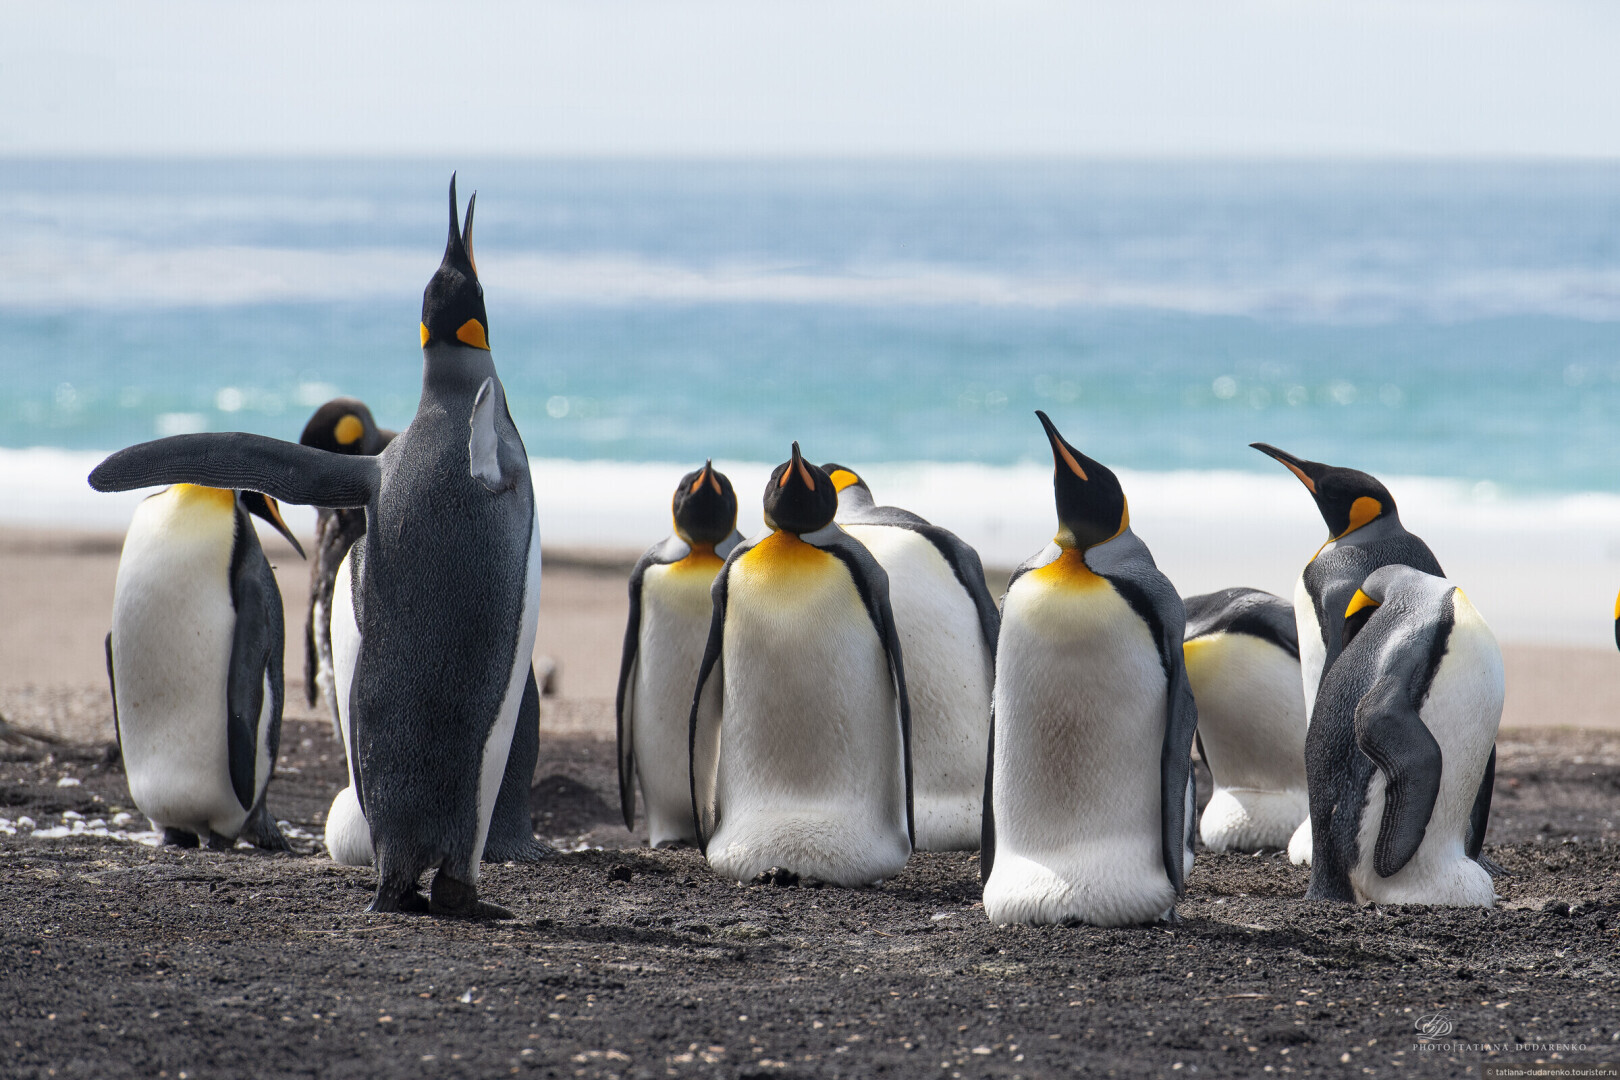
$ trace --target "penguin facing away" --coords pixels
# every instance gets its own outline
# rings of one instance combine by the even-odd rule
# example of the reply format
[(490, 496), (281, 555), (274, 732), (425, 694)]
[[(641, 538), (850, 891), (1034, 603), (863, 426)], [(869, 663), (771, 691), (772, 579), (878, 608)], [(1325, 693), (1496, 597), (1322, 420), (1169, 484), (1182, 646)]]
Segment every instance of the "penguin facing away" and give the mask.
[(265, 804), (278, 749), (282, 714), (284, 634), (281, 595), (248, 514), (268, 520), (303, 555), (274, 502), (259, 493), (177, 484), (142, 501), (127, 532), (116, 579), (111, 630), (106, 641), (116, 729), (132, 798), (170, 845), (230, 849), (239, 836), (266, 850), (290, 850)]
[(804, 460), (796, 443), (790, 460), (774, 470), (764, 497), (765, 532), (734, 547), (712, 586), (712, 618), (690, 717), (691, 794), (700, 845), (714, 871), (732, 880), (747, 880), (775, 866), (841, 886), (861, 885), (892, 877), (904, 867), (913, 845), (909, 707), (901, 649), (890, 604), (887, 575), (868, 551), (833, 522), (838, 500), (828, 475)]
[(1002, 603), (981, 863), (986, 914), (993, 923), (1088, 923), (1113, 927), (1170, 917), (1191, 866), (1195, 799), (1190, 757), (1198, 717), (1183, 659), (1184, 609), (1180, 598), (1130, 527), (1127, 501), (1114, 473), (1068, 444), (1045, 414), (1037, 411), (1052, 446), (1059, 529), (1053, 542), (1015, 570)]
[(1463, 592), (1447, 580), (1404, 566), (1388, 565), (1372, 572), (1346, 606), (1343, 651), (1324, 676), (1306, 743), (1313, 842), (1312, 874), (1307, 899), (1490, 907), (1495, 900), (1491, 879), (1480, 858), (1490, 803), (1478, 797), (1494, 780), (1494, 742), (1504, 698), (1503, 660), (1493, 634)]
[[(1402, 525), (1393, 497), (1382, 483), (1367, 473), (1306, 460), (1261, 442), (1252, 446), (1278, 461), (1297, 477), (1311, 495), (1328, 529), (1329, 539), (1306, 564), (1295, 584), (1294, 605), (1298, 631), (1302, 683), (1308, 723), (1322, 677), (1343, 648), (1343, 620), (1340, 614), (1367, 575), (1379, 567), (1392, 564), (1407, 565), (1437, 576), (1444, 576), (1439, 563), (1426, 544)], [(1311, 850), (1310, 819), (1306, 817), (1288, 846), (1291, 862), (1308, 864)]]
[[(289, 502), (336, 508), (366, 507), (367, 533), (351, 550), (355, 620), (361, 634), (349, 696), (349, 741), (357, 800), (367, 822), (379, 872), (373, 911), (413, 910), (478, 917), (507, 917), (509, 912), (477, 898), (478, 871), (505, 778), (524, 769), (516, 757), (538, 752), (538, 730), (527, 748), (514, 748), (514, 733), (530, 673), (538, 610), (540, 550), (528, 460), (490, 354), (483, 297), (471, 251), (473, 200), (460, 227), (452, 177), (449, 238), (443, 262), (425, 289), (420, 334), (424, 359), (421, 401), (411, 424), (377, 457), (344, 455), (244, 433), (175, 436), (119, 451), (91, 472), (97, 490), (125, 490), (173, 480), (250, 488)], [(429, 899), (416, 892), (421, 873), (436, 868)]]
[(712, 621), (711, 587), (727, 556), (744, 539), (735, 527), (739, 505), (730, 480), (708, 463), (682, 477), (672, 497), (673, 534), (647, 550), (636, 563), (629, 580), (629, 609), (616, 701), (620, 805), (626, 829), (634, 828), (636, 789), (638, 781), (646, 810), (650, 845), (697, 841), (690, 789), (689, 730), (693, 693)]
[(1309, 810), (1304, 763), (1306, 720), (1301, 688), (1295, 618), (1292, 605), (1273, 594), (1246, 587), (1185, 598), (1186, 624), (1184, 651), (1188, 678), (1198, 709), (1197, 745), (1214, 779), (1212, 795), (1199, 823), (1204, 846), (1214, 851), (1251, 851), (1284, 847)]
[[(304, 676), (306, 703), (312, 707), (321, 701), (333, 718), (334, 732), (338, 734), (337, 703), (333, 695), (332, 656), (330, 621), (335, 573), (344, 556), (366, 528), (363, 508), (318, 508), (314, 558), (311, 564), (309, 611), (306, 622)], [(339, 397), (322, 404), (305, 425), (299, 443), (335, 453), (374, 455), (380, 453), (396, 433), (378, 428), (368, 407), (356, 399)]]
[(988, 588), (978, 554), (954, 534), (900, 508), (876, 505), (867, 483), (850, 468), (830, 462), (822, 466), (838, 493), (837, 523), (867, 549), (888, 574), (890, 600), (905, 659), (906, 683), (911, 708), (916, 845), (919, 850), (975, 850), (981, 841), (983, 784), (988, 748), (990, 699), (1000, 616)]

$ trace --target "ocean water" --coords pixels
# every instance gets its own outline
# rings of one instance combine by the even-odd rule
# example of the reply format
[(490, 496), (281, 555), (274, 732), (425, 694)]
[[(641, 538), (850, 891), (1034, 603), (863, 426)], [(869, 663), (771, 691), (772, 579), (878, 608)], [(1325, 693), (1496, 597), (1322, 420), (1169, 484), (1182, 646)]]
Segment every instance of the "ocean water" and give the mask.
[(442, 253), (449, 168), (460, 165), (462, 196), (479, 191), (475, 240), (497, 362), (532, 457), (620, 462), (782, 461), (793, 438), (816, 460), (1018, 466), (1047, 457), (1034, 408), (1045, 408), (1075, 444), (1103, 462), (1137, 471), (1279, 471), (1246, 444), (1263, 439), (1310, 457), (1383, 473), (1451, 479), (1487, 500), (1620, 490), (1620, 166), (1575, 164), (822, 163), (262, 161), (59, 162), (0, 160), (0, 447), (104, 450), (174, 431), (242, 429), (295, 438), (312, 407), (338, 391), (364, 398), (387, 426), (408, 423), (418, 393), (420, 293)]

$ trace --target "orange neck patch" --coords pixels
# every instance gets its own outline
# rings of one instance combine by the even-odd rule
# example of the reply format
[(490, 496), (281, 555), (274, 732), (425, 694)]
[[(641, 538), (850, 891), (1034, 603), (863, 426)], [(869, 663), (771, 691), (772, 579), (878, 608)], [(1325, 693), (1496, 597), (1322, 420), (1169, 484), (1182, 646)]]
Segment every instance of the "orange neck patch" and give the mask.
[(747, 564), (749, 569), (763, 574), (770, 578), (785, 578), (803, 574), (819, 573), (825, 569), (828, 560), (837, 557), (804, 541), (795, 534), (778, 529), (747, 552), (739, 561)]
[(1106, 584), (1105, 580), (1092, 571), (1085, 563), (1081, 550), (1067, 547), (1053, 562), (1029, 572), (1033, 576), (1050, 585), (1071, 589), (1089, 590)]

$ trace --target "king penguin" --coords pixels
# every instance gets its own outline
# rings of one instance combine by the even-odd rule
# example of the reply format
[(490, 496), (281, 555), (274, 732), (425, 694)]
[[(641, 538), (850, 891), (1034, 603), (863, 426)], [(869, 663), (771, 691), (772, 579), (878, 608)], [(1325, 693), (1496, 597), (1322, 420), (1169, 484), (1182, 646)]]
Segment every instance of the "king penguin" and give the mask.
[[(1314, 710), (1322, 677), (1343, 648), (1341, 611), (1370, 572), (1387, 564), (1407, 565), (1437, 576), (1444, 576), (1439, 563), (1426, 544), (1402, 525), (1393, 497), (1382, 483), (1365, 472), (1304, 460), (1262, 442), (1250, 445), (1281, 463), (1300, 480), (1314, 500), (1329, 532), (1328, 540), (1308, 562), (1295, 583), (1294, 604), (1307, 723)], [(1309, 863), (1311, 849), (1310, 820), (1307, 816), (1288, 845), (1289, 857), (1295, 864)]]
[(1494, 741), (1504, 700), (1503, 658), (1492, 633), (1463, 592), (1446, 579), (1397, 564), (1375, 569), (1351, 597), (1340, 619), (1345, 645), (1325, 674), (1306, 743), (1313, 841), (1312, 873), (1307, 899), (1491, 907), (1495, 891), (1480, 858), (1490, 805), (1477, 794), (1490, 788), (1494, 766)]
[(117, 735), (132, 798), (170, 845), (229, 849), (240, 836), (267, 850), (290, 849), (265, 805), (278, 748), (282, 715), (284, 630), (281, 595), (248, 514), (270, 522), (303, 555), (274, 502), (263, 495), (181, 483), (147, 498), (139, 505), (127, 533), (116, 577), (111, 630), (105, 644)]
[(981, 861), (985, 911), (992, 923), (1087, 923), (1114, 927), (1170, 918), (1191, 867), (1195, 799), (1190, 756), (1198, 718), (1183, 661), (1183, 602), (1130, 527), (1127, 500), (1114, 473), (1067, 443), (1046, 414), (1038, 411), (1055, 459), (1054, 489), (1059, 527), (1053, 543), (1015, 569), (1002, 603)]
[[(334, 579), (337, 569), (353, 543), (365, 532), (365, 514), (361, 508), (318, 508), (314, 559), (311, 565), (309, 608), (306, 622), (304, 675), (306, 703), (313, 708), (320, 701), (332, 716), (334, 731), (341, 738), (333, 687), (330, 623)], [(307, 423), (300, 438), (300, 444), (338, 453), (377, 455), (396, 433), (378, 428), (367, 405), (353, 398), (335, 398), (320, 406)]]
[(626, 829), (633, 829), (637, 782), (645, 804), (650, 845), (697, 841), (692, 812), (688, 740), (692, 698), (712, 618), (711, 586), (726, 557), (744, 538), (735, 528), (739, 505), (731, 481), (709, 463), (681, 478), (672, 498), (673, 534), (647, 550), (636, 563), (629, 580), (629, 608), (616, 702), (620, 800)]
[(804, 460), (795, 442), (790, 460), (775, 469), (765, 491), (765, 532), (734, 547), (713, 583), (711, 628), (701, 664), (690, 722), (691, 792), (700, 845), (714, 871), (732, 880), (747, 880), (774, 866), (837, 885), (856, 886), (892, 877), (904, 867), (912, 848), (910, 718), (901, 648), (890, 604), (887, 574), (866, 549), (833, 522), (839, 499), (827, 474)]
[[(420, 334), (424, 366), (420, 403), (411, 424), (378, 456), (345, 455), (244, 433), (183, 435), (131, 447), (107, 458), (89, 477), (96, 490), (123, 490), (176, 481), (248, 488), (289, 502), (336, 508), (365, 507), (368, 529), (349, 553), (357, 644), (349, 696), (348, 737), (357, 804), (364, 814), (379, 873), (373, 911), (411, 910), (479, 917), (508, 917), (510, 913), (477, 897), (479, 862), (503, 809), (527, 819), (527, 786), (538, 749), (538, 728), (518, 723), (532, 680), (532, 653), (538, 618), (540, 547), (528, 461), (490, 352), (484, 303), (471, 246), (473, 199), (460, 225), (452, 177), (449, 237), (443, 261), (425, 289)], [(496, 805), (515, 775), (522, 786), (523, 805)], [(429, 898), (416, 891), (423, 871), (435, 869)]]
[(1306, 726), (1295, 619), (1291, 604), (1279, 597), (1257, 589), (1233, 588), (1185, 598), (1186, 622), (1184, 650), (1187, 674), (1199, 713), (1197, 744), (1215, 783), (1199, 825), (1202, 841), (1211, 851), (1254, 851), (1285, 846), (1308, 810), (1304, 756)]
[(915, 829), (917, 850), (974, 850), (979, 846), (982, 829), (982, 803), (996, 640), (1000, 619), (977, 552), (951, 532), (903, 509), (876, 505), (868, 484), (850, 468), (831, 463), (821, 466), (838, 492), (837, 523), (868, 550), (888, 574), (892, 609), (905, 658), (906, 682), (911, 705)]

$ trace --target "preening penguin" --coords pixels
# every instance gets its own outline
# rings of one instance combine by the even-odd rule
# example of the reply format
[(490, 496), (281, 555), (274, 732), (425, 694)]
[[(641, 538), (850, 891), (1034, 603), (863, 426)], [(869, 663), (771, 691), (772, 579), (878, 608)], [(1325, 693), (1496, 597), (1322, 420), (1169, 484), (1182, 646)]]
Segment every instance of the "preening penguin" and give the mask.
[(284, 632), (281, 595), (248, 514), (270, 522), (303, 555), (273, 501), (258, 493), (178, 484), (142, 501), (130, 525), (118, 568), (107, 652), (117, 731), (132, 799), (169, 843), (193, 848), (201, 840), (228, 849), (240, 835), (262, 848), (285, 851), (289, 847), (266, 808), (265, 796), (278, 750), (283, 701)]
[(671, 502), (675, 533), (647, 550), (633, 568), (629, 584), (629, 610), (616, 701), (620, 799), (626, 829), (634, 828), (636, 786), (638, 779), (646, 811), (650, 844), (696, 841), (690, 786), (689, 729), (693, 693), (712, 621), (711, 586), (725, 559), (743, 538), (735, 527), (739, 504), (729, 479), (709, 463), (681, 478)]
[(1002, 603), (981, 863), (986, 913), (992, 922), (1134, 924), (1170, 916), (1192, 864), (1193, 785), (1190, 754), (1198, 717), (1183, 662), (1183, 602), (1130, 527), (1127, 501), (1114, 473), (1068, 444), (1045, 414), (1037, 411), (1052, 446), (1059, 527), (1054, 542), (1016, 569)]
[(1393, 564), (1374, 571), (1353, 595), (1341, 618), (1346, 645), (1323, 679), (1306, 744), (1313, 840), (1312, 874), (1307, 899), (1488, 907), (1495, 901), (1490, 876), (1479, 860), (1487, 823), (1494, 770), (1494, 742), (1505, 694), (1501, 655), (1493, 635), (1465, 595), (1446, 579)]
[(916, 845), (919, 850), (973, 850), (979, 846), (982, 827), (982, 796), (988, 745), (990, 698), (1000, 617), (986, 583), (978, 554), (954, 534), (903, 509), (875, 505), (868, 484), (850, 468), (829, 462), (822, 466), (838, 493), (837, 523), (867, 549), (888, 574), (890, 599), (903, 652), (912, 720), (912, 748)]
[(1215, 783), (1200, 824), (1202, 841), (1212, 851), (1251, 851), (1285, 846), (1308, 811), (1304, 757), (1306, 721), (1300, 674), (1295, 619), (1291, 604), (1279, 597), (1256, 589), (1234, 588), (1186, 598), (1185, 658), (1187, 674), (1198, 709), (1198, 745)]
[(700, 843), (712, 868), (729, 879), (747, 880), (774, 866), (839, 885), (860, 885), (891, 877), (902, 869), (912, 848), (909, 708), (901, 650), (889, 600), (887, 575), (866, 549), (833, 522), (838, 498), (826, 473), (803, 460), (796, 442), (790, 460), (774, 470), (764, 496), (765, 532), (734, 547), (712, 586), (712, 619), (690, 718), (691, 792)]
[[(367, 821), (380, 875), (373, 911), (426, 910), (444, 914), (500, 916), (507, 912), (477, 899), (479, 859), (499, 836), (491, 823), (520, 813), (527, 834), (527, 787), (538, 747), (538, 727), (517, 723), (527, 698), (538, 609), (540, 550), (528, 462), (491, 357), (483, 297), (471, 251), (472, 199), (462, 226), (451, 181), (449, 238), (443, 262), (425, 289), (420, 333), (424, 363), (420, 404), (411, 424), (377, 457), (345, 455), (242, 433), (176, 436), (119, 451), (90, 474), (97, 490), (125, 490), (173, 480), (259, 490), (285, 501), (335, 508), (366, 507), (367, 533), (351, 550), (354, 616), (359, 638), (348, 698), (349, 745), (358, 803)], [(437, 868), (428, 900), (415, 891), (422, 871)]]
[[(358, 508), (318, 508), (314, 558), (311, 565), (309, 609), (306, 622), (304, 674), (306, 703), (313, 707), (320, 701), (331, 714), (335, 732), (339, 732), (336, 700), (333, 695), (332, 654), (330, 623), (334, 580), (338, 567), (351, 546), (365, 532), (365, 512)], [(306, 424), (299, 443), (335, 453), (373, 455), (380, 453), (396, 433), (378, 428), (368, 407), (354, 398), (335, 398), (320, 406)]]
[[(1314, 708), (1321, 679), (1343, 648), (1343, 608), (1370, 572), (1384, 565), (1406, 565), (1436, 576), (1444, 576), (1439, 563), (1425, 543), (1402, 526), (1393, 497), (1382, 483), (1365, 472), (1304, 460), (1261, 442), (1250, 445), (1281, 463), (1300, 480), (1311, 495), (1328, 528), (1329, 538), (1306, 565), (1295, 585), (1294, 606), (1298, 632), (1302, 683), (1308, 718)], [(1288, 846), (1291, 861), (1307, 864), (1311, 849), (1310, 818), (1305, 820)]]

